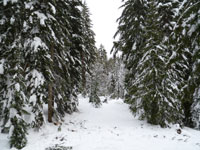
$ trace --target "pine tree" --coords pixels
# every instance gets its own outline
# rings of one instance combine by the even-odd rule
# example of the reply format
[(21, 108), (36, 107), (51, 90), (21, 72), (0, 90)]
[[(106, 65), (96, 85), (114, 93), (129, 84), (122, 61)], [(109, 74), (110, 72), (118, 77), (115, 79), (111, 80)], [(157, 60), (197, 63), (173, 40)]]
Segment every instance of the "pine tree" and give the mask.
[(26, 72), (26, 79), (30, 82), (27, 82), (27, 87), (29, 98), (29, 106), (32, 110), (31, 115), (33, 116), (30, 122), (31, 126), (36, 128), (40, 128), (44, 123), (43, 105), (48, 101), (48, 81), (53, 79), (52, 73), (52, 69), (50, 65), (52, 64), (49, 41), (52, 40), (51, 32), (47, 32), (47, 25), (50, 26), (51, 20), (46, 16), (50, 14), (50, 4), (43, 2), (36, 1), (32, 3), (32, 1), (26, 1), (25, 5), (26, 11), (24, 15), (26, 20), (25, 21), (24, 38), (25, 42), (24, 43), (24, 47), (26, 50), (25, 59), (25, 63), (26, 63), (24, 68)]
[[(55, 76), (55, 80), (54, 86), (56, 87), (52, 90), (54, 91), (53, 96), (53, 101), (57, 104), (57, 108), (53, 108), (56, 110), (54, 113), (57, 119), (64, 116), (66, 112), (67, 113), (71, 113), (77, 110), (77, 100), (75, 92), (74, 94), (74, 89), (76, 88), (72, 81), (76, 80), (79, 80), (79, 74), (81, 73), (77, 73), (78, 77), (78, 79), (74, 76), (71, 74), (75, 73), (72, 70), (76, 69), (75, 62), (75, 57), (71, 55), (72, 48), (73, 46), (72, 34), (71, 16), (72, 18), (74, 12), (71, 12), (74, 6), (75, 8), (76, 6), (77, 5), (72, 6), (70, 1), (61, 1), (59, 2), (55, 2), (56, 15), (56, 19), (58, 23), (58, 25), (54, 24), (55, 25), (53, 29), (54, 29), (55, 35), (57, 36), (56, 39), (60, 39), (62, 40), (58, 42), (58, 44), (54, 46), (53, 56), (54, 64), (54, 68), (53, 68)], [(78, 13), (80, 12), (77, 9)]]
[(114, 99), (116, 97), (115, 92), (116, 85), (116, 81), (113, 74), (112, 74), (110, 78), (109, 89), (108, 87), (109, 96), (110, 94), (112, 99), (113, 98)]
[(98, 91), (99, 93), (98, 89), (99, 89), (97, 73), (94, 73), (91, 80), (91, 86), (90, 88), (91, 92), (90, 90), (89, 102), (93, 104), (95, 106), (93, 107), (99, 108), (101, 105), (101, 101), (98, 95)]
[(113, 98), (124, 98), (124, 83), (125, 71), (126, 73), (124, 66), (123, 61), (121, 57), (114, 57), (116, 58), (112, 58), (108, 60), (109, 68), (108, 75), (109, 73), (108, 84), (108, 92), (112, 99)]
[[(35, 87), (34, 83), (29, 83), (30, 91), (35, 92), (31, 94), (31, 100), (37, 101), (32, 103), (34, 108), (33, 112), (38, 115), (35, 118), (39, 124), (39, 125), (43, 125), (43, 114), (42, 110), (43, 104), (48, 102), (49, 110), (49, 122), (52, 122), (54, 118), (54, 120), (58, 121), (67, 113), (71, 113), (77, 110), (77, 101), (75, 89), (77, 89), (79, 84), (80, 76), (79, 68), (81, 67), (80, 60), (80, 54), (82, 51), (82, 34), (81, 13), (78, 7), (81, 6), (80, 1), (63, 1), (55, 2), (53, 1), (49, 2), (43, 1), (45, 2), (38, 2), (27, 4), (29, 6), (28, 9), (33, 9), (29, 15), (34, 14), (33, 17), (29, 22), (29, 28), (31, 34), (27, 41), (27, 48), (31, 47), (32, 49), (27, 57), (27, 62), (29, 62), (28, 71), (28, 76), (29, 80), (34, 82), (35, 78), (37, 79), (38, 83)], [(29, 58), (35, 56), (35, 59)], [(42, 90), (37, 87), (43, 87)], [(38, 43), (34, 45), (30, 43)], [(38, 78), (42, 80), (38, 82)], [(30, 60), (32, 60), (35, 62), (30, 62)], [(58, 105), (54, 105), (55, 102)], [(30, 37), (34, 37), (33, 39)]]
[(4, 70), (2, 76), (3, 81), (4, 79), (3, 88), (1, 91), (2, 96), (1, 99), (2, 106), (1, 119), (3, 129), (2, 132), (10, 131), (10, 139), (11, 147), (15, 147), (19, 149), (23, 148), (26, 144), (27, 140), (26, 139), (27, 124), (25, 119), (24, 121), (24, 116), (28, 114), (26, 110), (27, 106), (27, 99), (25, 85), (25, 76), (24, 78), (25, 73), (23, 69), (24, 60), (23, 55), (24, 50), (22, 45), (23, 41), (23, 37), (22, 30), (23, 30), (22, 23), (24, 22), (23, 17), (24, 6), (23, 8), (23, 1), (17, 2), (13, 2), (9, 1), (6, 3), (0, 0), (0, 4), (1, 10), (0, 17), (2, 21), (0, 25), (0, 38), (1, 44), (0, 48), (1, 56), (1, 60), (4, 64), (3, 63)]
[(95, 60), (96, 53), (95, 38), (95, 34), (92, 30), (92, 22), (90, 18), (90, 12), (86, 2), (83, 3), (82, 14), (83, 22), (82, 26), (83, 30), (84, 45), (83, 50), (84, 48), (84, 52), (81, 53), (82, 67), (82, 84), (81, 89), (83, 94), (85, 95), (87, 93), (86, 89), (86, 74), (89, 73), (90, 75), (90, 66)]
[(24, 148), (27, 142), (26, 136), (27, 132), (27, 125), (24, 121), (23, 119), (19, 119), (19, 118), (15, 116), (15, 117), (11, 119), (12, 126), (11, 127), (11, 131), (13, 128), (12, 135), (10, 138), (10, 145), (11, 147), (15, 147), (19, 149), (23, 148), (23, 146)]
[[(200, 82), (199, 74), (200, 70), (200, 62), (199, 64), (200, 56), (200, 51), (199, 53), (200, 47), (200, 2), (196, 0), (195, 2), (195, 0), (191, 2), (188, 1), (187, 4), (189, 5), (186, 12), (183, 12), (182, 17), (182, 18), (187, 25), (186, 26), (186, 30), (185, 28), (186, 33), (184, 37), (187, 36), (187, 40), (188, 38), (190, 42), (190, 43), (188, 48), (192, 55), (191, 54), (192, 58), (190, 63), (189, 61), (189, 68), (191, 71), (191, 73), (188, 79), (188, 85), (189, 85), (187, 90), (189, 90), (185, 92), (192, 95), (189, 97), (192, 98), (191, 112), (192, 114), (193, 126), (199, 129), (200, 129), (200, 126), (197, 125), (200, 123), (199, 115), (197, 116), (198, 113), (200, 109), (199, 104), (199, 98), (198, 93)], [(193, 95), (196, 93), (196, 96)], [(182, 39), (185, 41), (186, 39)]]
[(107, 58), (107, 54), (105, 49), (103, 45), (100, 45), (100, 48), (98, 49), (95, 63), (91, 66), (91, 70), (90, 89), (90, 99), (89, 101), (96, 107), (100, 107), (101, 103), (99, 96), (106, 96), (107, 94), (107, 80), (104, 80), (108, 77), (106, 69)]
[(199, 12), (200, 5), (199, 1), (195, 0), (191, 1), (183, 1), (180, 6), (179, 9), (178, 20), (176, 24), (175, 32), (172, 37), (172, 40), (177, 42), (175, 43), (171, 42), (174, 44), (174, 49), (177, 53), (177, 56), (173, 59), (176, 59), (176, 69), (181, 73), (179, 78), (182, 79), (182, 84), (179, 86), (181, 87), (183, 92), (181, 94), (180, 98), (182, 102), (182, 105), (184, 109), (184, 116), (185, 114), (184, 122), (186, 126), (194, 127), (195, 125), (198, 129), (199, 116), (198, 113), (199, 109), (198, 105), (199, 105), (198, 91), (200, 82), (198, 73), (199, 73), (199, 60), (200, 56), (199, 51), (199, 26), (200, 28), (199, 19), (200, 21)]
[[(49, 112), (48, 122), (61, 121), (65, 113), (71, 113), (77, 110), (77, 93), (80, 84), (82, 72), (80, 71), (82, 67), (81, 58), (81, 54), (85, 55), (85, 59), (84, 61), (86, 70), (90, 63), (89, 61), (94, 59), (93, 55), (95, 51), (93, 32), (88, 25), (87, 29), (83, 24), (84, 20), (82, 15), (83, 5), (79, 0), (72, 1), (62, 0), (58, 2), (52, 1), (34, 1), (28, 0), (24, 1), (0, 1), (0, 42), (2, 43), (0, 46), (0, 84), (0, 108), (2, 108), (0, 112), (1, 117), (0, 118), (3, 128), (2, 132), (10, 132), (10, 141), (11, 147), (22, 148), (27, 144), (26, 136), (28, 127), (39, 128), (45, 123), (44, 106), (48, 104), (48, 114)], [(83, 31), (87, 31), (89, 35), (85, 35)]]
[[(125, 7), (121, 17), (119, 19), (119, 26), (116, 35), (121, 34), (119, 41), (115, 43), (115, 49), (122, 50), (125, 61), (125, 65), (128, 70), (125, 81), (126, 90), (127, 88), (126, 102), (129, 103), (132, 111), (140, 114), (141, 119), (147, 119), (148, 122), (152, 124), (158, 124), (164, 127), (171, 123), (182, 123), (182, 118), (181, 105), (176, 96), (178, 92), (177, 88), (174, 85), (174, 79), (171, 74), (172, 74), (167, 62), (172, 52), (168, 48), (165, 44), (168, 35), (170, 35), (173, 29), (173, 24), (175, 13), (173, 12), (177, 6), (173, 1), (142, 1), (138, 0), (134, 1), (130, 0), (125, 2), (124, 7)], [(169, 8), (169, 6), (174, 6)]]
[(101, 44), (99, 48), (97, 54), (98, 52), (97, 57), (96, 63), (95, 65), (98, 76), (99, 94), (98, 92), (99, 96), (104, 96), (108, 95), (108, 81), (107, 83), (108, 77), (108, 66), (107, 53), (105, 47)]

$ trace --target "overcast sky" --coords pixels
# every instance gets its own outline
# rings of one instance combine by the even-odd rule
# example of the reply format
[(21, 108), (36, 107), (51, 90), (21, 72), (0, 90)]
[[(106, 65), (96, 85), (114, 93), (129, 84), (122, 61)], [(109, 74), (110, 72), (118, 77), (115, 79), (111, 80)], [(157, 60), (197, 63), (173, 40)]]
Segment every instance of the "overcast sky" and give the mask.
[(92, 23), (93, 25), (93, 29), (96, 35), (96, 44), (98, 48), (100, 44), (103, 44), (105, 47), (108, 53), (108, 56), (112, 56), (110, 54), (110, 51), (113, 45), (113, 37), (117, 29), (118, 23), (117, 25), (116, 20), (120, 17), (121, 13), (121, 9), (118, 9), (122, 4), (121, 0), (86, 0), (88, 6), (90, 10)]

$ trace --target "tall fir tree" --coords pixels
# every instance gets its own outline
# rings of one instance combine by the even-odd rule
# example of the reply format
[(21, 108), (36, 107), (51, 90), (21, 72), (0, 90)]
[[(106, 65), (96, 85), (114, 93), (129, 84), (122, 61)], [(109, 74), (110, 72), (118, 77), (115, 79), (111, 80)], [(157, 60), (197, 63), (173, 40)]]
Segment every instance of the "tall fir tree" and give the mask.
[[(154, 124), (158, 124), (164, 127), (171, 123), (182, 123), (182, 115), (181, 104), (176, 95), (179, 91), (174, 83), (174, 79), (171, 74), (173, 74), (167, 63), (172, 53), (164, 43), (167, 39), (167, 36), (170, 35), (173, 29), (173, 23), (175, 16), (174, 10), (178, 7), (175, 1), (159, 1), (155, 0), (153, 1), (127, 0), (124, 5), (124, 10), (121, 17), (119, 19), (119, 26), (116, 35), (120, 34), (120, 38), (118, 42), (116, 42), (114, 46), (116, 50), (122, 50), (125, 60), (125, 67), (129, 70), (125, 78), (127, 93), (126, 98), (126, 102), (130, 104), (131, 110), (135, 113), (139, 113), (141, 119), (147, 119), (148, 122)], [(167, 9), (167, 11), (163, 10)]]
[(180, 96), (180, 97), (184, 111), (184, 124), (187, 126), (199, 128), (199, 106), (198, 108), (199, 102), (199, 86), (200, 82), (198, 74), (200, 70), (199, 66), (199, 57), (200, 59), (199, 48), (200, 41), (199, 38), (199, 34), (200, 22), (199, 24), (200, 16), (199, 18), (200, 12), (199, 10), (200, 6), (200, 2), (196, 0), (190, 1), (185, 1), (181, 2), (179, 9), (178, 17), (175, 29), (175, 32), (172, 37), (172, 41), (176, 41), (176, 43), (172, 42), (174, 51), (176, 51), (177, 56), (173, 58), (175, 59), (176, 69), (181, 73), (179, 77), (181, 80), (182, 78), (182, 84), (179, 86), (182, 88), (182, 92)]
[(22, 25), (23, 23), (23, 11), (24, 13), (23, 1), (17, 2), (18, 1), (13, 2), (9, 1), (0, 1), (0, 5), (1, 9), (0, 18), (1, 22), (0, 27), (0, 40), (1, 44), (0, 48), (1, 58), (0, 58), (3, 63), (3, 85), (0, 90), (2, 95), (1, 99), (2, 107), (1, 118), (2, 128), (3, 126), (2, 132), (10, 132), (10, 146), (20, 149), (26, 145), (27, 124), (23, 117), (28, 114), (26, 110), (27, 106), (27, 99), (25, 85), (25, 74), (23, 68), (24, 60), (23, 55), (24, 51), (22, 43), (23, 43)]
[(96, 57), (97, 50), (95, 44), (95, 34), (92, 30), (92, 22), (90, 18), (90, 12), (86, 2), (84, 0), (82, 11), (83, 24), (81, 25), (84, 27), (82, 27), (84, 39), (84, 46), (83, 48), (85, 52), (83, 54), (83, 52), (81, 53), (82, 67), (82, 81), (81, 90), (83, 95), (86, 95), (87, 91), (86, 84), (86, 74), (91, 74), (90, 71), (90, 67), (94, 62), (96, 58), (95, 55)]

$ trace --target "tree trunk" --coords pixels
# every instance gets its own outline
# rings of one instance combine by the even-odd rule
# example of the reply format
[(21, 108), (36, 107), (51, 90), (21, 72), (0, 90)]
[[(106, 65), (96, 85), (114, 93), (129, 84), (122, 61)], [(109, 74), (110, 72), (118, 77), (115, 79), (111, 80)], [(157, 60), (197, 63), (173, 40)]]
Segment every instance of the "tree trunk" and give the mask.
[(49, 96), (48, 99), (48, 121), (51, 122), (52, 122), (53, 112), (53, 96), (52, 91), (53, 93), (52, 88), (52, 83), (49, 83), (48, 90), (49, 95), (47, 96)]

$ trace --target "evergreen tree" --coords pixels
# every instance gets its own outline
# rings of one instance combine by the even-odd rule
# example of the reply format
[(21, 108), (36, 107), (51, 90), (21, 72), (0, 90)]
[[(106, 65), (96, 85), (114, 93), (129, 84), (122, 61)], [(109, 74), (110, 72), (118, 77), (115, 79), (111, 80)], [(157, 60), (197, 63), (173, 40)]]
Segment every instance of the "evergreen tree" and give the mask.
[(96, 62), (95, 67), (97, 71), (98, 78), (99, 92), (98, 91), (99, 96), (104, 96), (108, 95), (108, 81), (107, 83), (108, 78), (108, 74), (107, 53), (105, 47), (101, 44), (98, 50), (97, 58)]
[(124, 98), (124, 83), (125, 71), (126, 73), (124, 66), (123, 61), (121, 57), (114, 57), (116, 58), (112, 58), (108, 60), (109, 68), (109, 72), (108, 70), (109, 75), (108, 84), (108, 90), (109, 94), (111, 97), (112, 98)]
[[(44, 106), (48, 105), (48, 122), (61, 121), (62, 117), (67, 113), (71, 113), (77, 110), (77, 93), (82, 77), (82, 73), (81, 69), (84, 63), (86, 70), (94, 58), (95, 50), (93, 32), (90, 28), (91, 26), (86, 27), (86, 20), (82, 17), (83, 4), (78, 0), (71, 1), (67, 0), (62, 0), (58, 2), (54, 1), (33, 1), (29, 0), (23, 1), (4, 1), (0, 0), (0, 42), (2, 43), (0, 46), (0, 83), (2, 83), (0, 86), (0, 120), (3, 127), (2, 132), (10, 132), (10, 141), (11, 147), (22, 148), (27, 144), (26, 136), (28, 127), (40, 128), (45, 123)], [(81, 62), (82, 55), (84, 55), (84, 62)], [(83, 33), (88, 31), (88, 35)]]
[(199, 99), (200, 95), (200, 88), (196, 88), (196, 90), (194, 94), (192, 106), (191, 104), (191, 113), (192, 123), (193, 123), (191, 127), (193, 127), (199, 130), (200, 128), (200, 97)]
[(103, 45), (100, 45), (100, 48), (98, 49), (95, 63), (91, 66), (91, 74), (92, 72), (90, 79), (90, 98), (89, 102), (93, 103), (95, 107), (99, 107), (101, 104), (101, 102), (99, 96), (105, 96), (107, 93), (107, 83), (105, 79), (107, 78), (107, 76), (105, 68), (106, 68), (107, 54), (105, 49)]
[[(28, 114), (26, 110), (27, 106), (27, 99), (25, 85), (25, 80), (23, 67), (24, 61), (23, 55), (24, 51), (22, 43), (23, 43), (22, 27), (23, 21), (23, 13), (24, 9), (23, 5), (23, 1), (18, 2), (14, 2), (8, 1), (6, 4), (5, 1), (0, 1), (1, 12), (0, 15), (1, 20), (0, 29), (0, 40), (1, 44), (0, 49), (1, 56), (0, 60), (3, 62), (3, 68), (4, 68), (2, 73), (3, 85), (0, 90), (1, 92), (1, 101), (2, 107), (1, 118), (2, 128), (3, 126), (2, 132), (10, 131), (10, 139), (11, 147), (15, 147), (20, 149), (25, 146), (27, 141), (26, 138), (27, 124), (25, 119), (24, 121), (24, 116)], [(20, 136), (22, 138), (17, 138)]]
[[(182, 119), (182, 115), (180, 101), (178, 101), (176, 96), (179, 91), (174, 84), (174, 79), (167, 63), (172, 53), (168, 47), (164, 44), (173, 29), (173, 24), (175, 13), (173, 12), (177, 6), (174, 1), (153, 1), (127, 0), (124, 5), (124, 10), (121, 17), (119, 19), (119, 26), (116, 35), (120, 34), (120, 37), (119, 41), (115, 43), (115, 49), (122, 50), (125, 60), (125, 65), (128, 70), (125, 81), (126, 90), (127, 88), (126, 102), (130, 104), (131, 110), (135, 113), (139, 113), (142, 120), (146, 118), (149, 123), (161, 125), (163, 127), (171, 123), (181, 123)], [(168, 8), (170, 10), (163, 11)]]
[(116, 85), (116, 81), (113, 74), (112, 74), (110, 78), (110, 81), (108, 91), (111, 96), (111, 98), (115, 98), (116, 97), (115, 92)]
[(98, 91), (99, 87), (98, 82), (98, 77), (97, 73), (94, 73), (91, 79), (91, 87), (90, 88), (91, 92), (90, 90), (89, 102), (93, 104), (95, 106), (93, 107), (99, 108), (101, 105), (101, 101), (98, 95)]
[(175, 32), (172, 37), (172, 41), (176, 41), (176, 43), (172, 42), (174, 46), (173, 47), (177, 54), (174, 58), (176, 66), (176, 68), (180, 73), (179, 78), (182, 79), (182, 84), (179, 86), (181, 87), (183, 92), (181, 93), (180, 98), (182, 102), (182, 105), (184, 109), (184, 114), (185, 116), (184, 121), (185, 125), (192, 127), (196, 126), (196, 128), (199, 128), (198, 125), (199, 116), (197, 112), (198, 112), (199, 106), (198, 108), (199, 103), (198, 92), (200, 82), (199, 78), (199, 74), (198, 76), (200, 70), (199, 66), (199, 60), (200, 56), (199, 51), (199, 43), (200, 45), (199, 36), (199, 29), (200, 25), (199, 20), (199, 11), (200, 5), (199, 1), (195, 0), (191, 1), (183, 1), (180, 6), (179, 9), (178, 20), (176, 24)]
[(86, 74), (89, 73), (90, 75), (90, 67), (93, 62), (94, 64), (96, 53), (95, 38), (94, 39), (95, 34), (92, 30), (92, 22), (91, 22), (89, 9), (86, 2), (84, 2), (83, 5), (82, 12), (83, 24), (82, 26), (83, 30), (84, 42), (84, 46), (83, 48), (85, 52), (83, 54), (83, 52), (81, 53), (82, 67), (82, 84), (81, 89), (83, 94), (85, 95), (87, 93), (86, 82)]
[(30, 1), (26, 1), (25, 5), (26, 11), (24, 15), (26, 20), (25, 19), (24, 36), (24, 47), (26, 50), (25, 59), (25, 63), (26, 63), (24, 68), (26, 72), (26, 76), (27, 82), (27, 87), (29, 98), (29, 104), (32, 111), (31, 113), (34, 117), (29, 121), (32, 127), (36, 127), (38, 128), (43, 125), (44, 121), (43, 107), (44, 103), (47, 103), (48, 99), (48, 86), (50, 82), (53, 78), (52, 71), (53, 71), (51, 66), (52, 62), (50, 48), (50, 40), (53, 40), (51, 32), (53, 30), (47, 31), (48, 27), (51, 28), (52, 23), (52, 19), (48, 18), (48, 14), (52, 16), (53, 12), (51, 11), (51, 7), (50, 3), (45, 2), (33, 1), (35, 2)]

